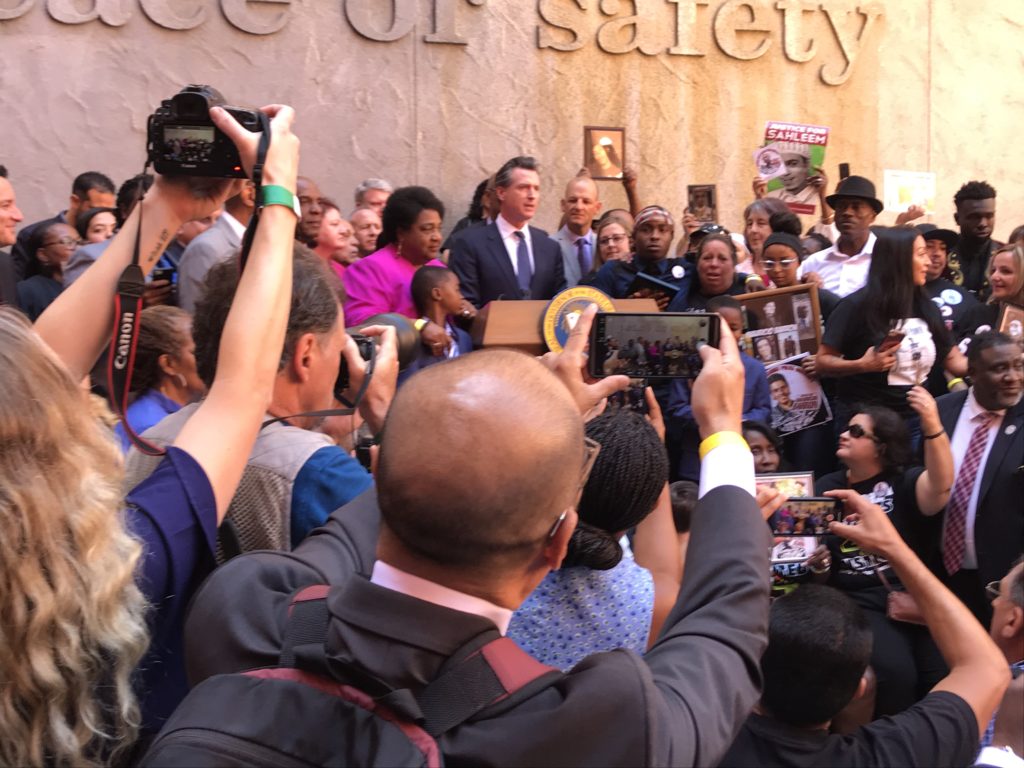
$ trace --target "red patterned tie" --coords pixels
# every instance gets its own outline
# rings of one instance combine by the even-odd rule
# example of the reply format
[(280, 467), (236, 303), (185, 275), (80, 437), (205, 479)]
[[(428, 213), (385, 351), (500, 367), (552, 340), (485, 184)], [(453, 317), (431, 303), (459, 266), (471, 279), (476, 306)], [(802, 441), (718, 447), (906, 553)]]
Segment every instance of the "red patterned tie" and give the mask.
[(974, 487), (980, 463), (986, 447), (990, 422), (996, 415), (986, 411), (971, 418), (976, 426), (969, 443), (961, 466), (956, 478), (946, 512), (946, 521), (943, 545), (943, 562), (948, 573), (952, 575), (960, 570), (965, 550), (966, 522), (967, 511)]

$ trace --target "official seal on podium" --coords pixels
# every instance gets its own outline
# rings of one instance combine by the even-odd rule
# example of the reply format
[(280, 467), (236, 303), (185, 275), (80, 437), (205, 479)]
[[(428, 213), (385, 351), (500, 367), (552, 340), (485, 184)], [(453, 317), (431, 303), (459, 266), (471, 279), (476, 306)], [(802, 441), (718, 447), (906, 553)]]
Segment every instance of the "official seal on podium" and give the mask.
[(587, 286), (576, 286), (562, 291), (552, 298), (542, 317), (542, 326), (544, 339), (549, 349), (554, 352), (561, 352), (569, 336), (580, 316), (589, 304), (597, 304), (599, 311), (614, 312), (615, 308), (611, 298), (599, 289)]

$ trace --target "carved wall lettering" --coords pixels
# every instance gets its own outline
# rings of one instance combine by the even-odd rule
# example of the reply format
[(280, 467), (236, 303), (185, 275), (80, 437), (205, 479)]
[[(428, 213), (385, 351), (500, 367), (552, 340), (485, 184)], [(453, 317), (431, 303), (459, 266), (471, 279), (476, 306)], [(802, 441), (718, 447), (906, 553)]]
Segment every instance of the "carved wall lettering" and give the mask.
[(51, 17), (57, 21), (68, 24), (82, 24), (98, 19), (107, 25), (116, 27), (124, 25), (131, 18), (131, 11), (129, 5), (129, 0), (93, 0), (91, 10), (84, 12), (79, 11), (73, 0), (47, 0), (47, 10)]
[[(456, 31), (456, 6), (459, 0), (433, 0), (433, 25), (432, 32), (424, 36), (424, 41), (429, 43), (467, 45), (468, 41)], [(487, 0), (467, 0), (468, 4), (477, 7), (484, 5)]]
[(549, 48), (560, 51), (567, 52), (576, 51), (583, 47), (584, 43), (581, 36), (579, 27), (573, 26), (573, 22), (580, 22), (579, 14), (573, 13), (566, 7), (573, 3), (581, 11), (586, 11), (588, 7), (586, 0), (538, 0), (538, 14), (541, 20), (551, 27), (570, 33), (572, 38), (567, 40), (564, 35), (552, 33), (546, 26), (537, 25), (537, 48), (542, 49)]
[[(196, 0), (192, 4), (190, 9), (187, 0), (140, 0), (140, 4), (144, 13), (149, 19), (163, 28), (180, 31), (194, 29), (206, 21), (207, 16), (205, 7)], [(173, 1), (173, 10), (170, 6)]]
[[(719, 9), (715, 16), (713, 27), (714, 38), (720, 49), (727, 55), (740, 60), (754, 60), (764, 55), (771, 46), (770, 27), (764, 19), (759, 16), (760, 6), (741, 0), (727, 0)], [(747, 32), (760, 33), (762, 37), (755, 47), (749, 48), (749, 42), (741, 44), (737, 32)], [(741, 15), (749, 17), (747, 21), (740, 20)]]
[(676, 36), (675, 45), (666, 51), (671, 55), (694, 56), (704, 56), (705, 53), (697, 49), (694, 34), (697, 27), (697, 15), (699, 6), (708, 6), (710, 0), (666, 0), (670, 3), (677, 5), (676, 14)]
[(287, 12), (283, 10), (274, 13), (260, 12), (254, 13), (250, 5), (260, 4), (289, 6), (292, 0), (221, 0), (221, 8), (225, 17), (232, 25), (241, 30), (254, 35), (266, 35), (273, 34), (281, 30), (287, 22)]
[(810, 61), (816, 54), (817, 50), (815, 40), (809, 39), (804, 47), (802, 40), (803, 14), (816, 12), (819, 4), (810, 0), (778, 0), (775, 7), (783, 13), (782, 25), (783, 29), (783, 48), (786, 58), (795, 62), (802, 63)]
[(375, 0), (345, 0), (345, 13), (350, 24), (357, 33), (368, 39), (380, 42), (394, 42), (404, 37), (413, 29), (416, 19), (416, 0), (390, 0), (392, 7), (392, 22), (390, 28), (382, 31), (379, 27), (381, 16), (389, 15), (380, 13), (380, 3)]
[[(644, 55), (653, 56), (662, 52), (661, 46), (647, 43), (644, 36), (645, 20), (651, 18), (653, 9), (645, 6), (652, 6), (652, 0), (623, 0), (631, 3), (633, 7), (632, 15), (611, 20), (601, 25), (597, 33), (597, 43), (599, 48), (611, 54), (625, 54), (637, 49)], [(600, 0), (600, 10), (604, 15), (611, 16), (620, 12), (620, 0)], [(629, 31), (628, 40), (624, 41), (624, 31)], [(664, 0), (657, 0), (662, 5)]]
[(34, 4), (35, 0), (21, 0), (16, 6), (8, 9), (0, 8), (0, 20), (8, 20), (18, 18), (28, 12)]
[[(823, 65), (820, 71), (820, 78), (828, 85), (837, 86), (846, 82), (852, 73), (854, 63), (860, 52), (862, 43), (879, 16), (884, 13), (880, 4), (873, 2), (859, 7), (854, 11), (843, 11), (835, 10), (823, 4), (822, 9), (825, 13), (838, 41), (841, 52), (845, 60), (845, 64), (839, 72), (829, 71), (829, 64)], [(858, 15), (864, 16), (863, 25), (859, 24)], [(851, 30), (851, 26), (860, 26), (859, 31)]]

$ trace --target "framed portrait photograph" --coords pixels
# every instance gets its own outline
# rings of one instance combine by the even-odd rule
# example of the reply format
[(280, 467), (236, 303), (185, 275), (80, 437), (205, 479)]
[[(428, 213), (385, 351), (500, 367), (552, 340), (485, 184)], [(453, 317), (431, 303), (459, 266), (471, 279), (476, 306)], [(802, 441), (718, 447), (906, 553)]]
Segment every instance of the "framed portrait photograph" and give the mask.
[(715, 185), (688, 185), (688, 210), (701, 224), (712, 223), (717, 223), (717, 201)]
[(625, 155), (625, 128), (615, 127), (584, 126), (584, 137), (583, 163), (595, 180), (617, 180), (622, 179), (626, 160)]
[(823, 391), (820, 382), (807, 376), (802, 367), (801, 360), (807, 356), (806, 353), (787, 362), (766, 366), (771, 404), (770, 425), (778, 433), (783, 436), (832, 421), (832, 415), (828, 400)]
[(1009, 336), (1020, 344), (1024, 342), (1024, 308), (1010, 303), (1002, 303), (998, 321), (998, 331)]
[(744, 307), (745, 330), (743, 341), (750, 354), (766, 366), (804, 354), (816, 354), (821, 341), (820, 309), (816, 284), (802, 284), (795, 286), (756, 292), (733, 297)]
[(768, 486), (791, 498), (814, 496), (814, 475), (812, 471), (803, 472), (769, 473), (755, 475), (755, 483), (756, 487)]

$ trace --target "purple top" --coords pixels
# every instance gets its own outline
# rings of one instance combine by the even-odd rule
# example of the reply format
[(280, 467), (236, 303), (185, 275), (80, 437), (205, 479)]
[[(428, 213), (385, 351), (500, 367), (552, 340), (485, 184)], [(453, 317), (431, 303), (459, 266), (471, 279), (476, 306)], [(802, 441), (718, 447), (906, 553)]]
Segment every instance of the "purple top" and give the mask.
[(142, 542), (144, 549), (137, 580), (150, 607), (149, 624), (152, 642), (140, 665), (139, 696), (145, 731), (155, 733), (188, 692), (183, 653), (183, 637), (186, 609), (194, 592), (215, 566), (214, 556), (217, 536), (217, 513), (213, 489), (202, 467), (187, 452), (169, 446), (166, 456), (154, 472), (128, 494), (126, 515), (129, 528)]
[[(346, 326), (356, 325), (377, 314), (393, 312), (414, 318), (418, 316), (411, 294), (410, 286), (417, 267), (399, 256), (394, 245), (388, 245), (347, 267), (342, 278), (349, 298), (344, 309)], [(445, 267), (443, 262), (433, 259), (426, 265)]]

